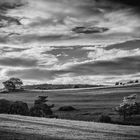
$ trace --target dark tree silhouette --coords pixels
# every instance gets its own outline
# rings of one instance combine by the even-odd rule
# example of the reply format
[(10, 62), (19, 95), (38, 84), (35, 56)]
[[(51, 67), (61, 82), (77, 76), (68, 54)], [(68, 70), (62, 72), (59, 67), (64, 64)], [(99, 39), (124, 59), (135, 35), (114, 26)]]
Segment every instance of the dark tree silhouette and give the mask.
[(117, 111), (119, 115), (122, 116), (123, 116), (124, 121), (126, 118), (127, 117), (131, 117), (129, 116), (140, 114), (140, 103), (138, 103), (134, 100), (136, 100), (136, 95), (134, 94), (131, 95), (127, 97), (124, 97), (123, 102), (124, 103), (122, 103), (117, 107), (115, 109), (116, 113)]
[(119, 85), (119, 82), (116, 82), (115, 85)]
[(54, 107), (54, 105), (48, 105), (45, 103), (49, 100), (47, 100), (48, 96), (39, 96), (37, 100), (35, 100), (33, 108), (32, 106), (30, 110), (30, 114), (31, 116), (44, 117), (49, 117), (49, 115), (53, 115), (52, 109), (50, 109)]
[(21, 101), (15, 101), (17, 102), (13, 102), (10, 107), (9, 112), (9, 114), (13, 114), (26, 115), (24, 116), (28, 115), (29, 111), (29, 109), (27, 103), (25, 103)]
[(23, 82), (18, 78), (10, 78), (10, 79), (4, 82), (3, 83), (4, 87), (9, 91), (13, 91), (22, 89)]

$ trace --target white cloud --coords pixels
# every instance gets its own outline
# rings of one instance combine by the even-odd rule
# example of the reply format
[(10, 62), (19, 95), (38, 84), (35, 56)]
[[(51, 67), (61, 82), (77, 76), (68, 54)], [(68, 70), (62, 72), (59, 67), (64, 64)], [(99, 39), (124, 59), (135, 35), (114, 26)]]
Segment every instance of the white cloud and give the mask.
[[(7, 20), (1, 20), (0, 25), (5, 26), (0, 28), (0, 45), (1, 49), (0, 51), (1, 57), (16, 58), (36, 59), (38, 62), (38, 69), (43, 67), (49, 70), (56, 70), (67, 69), (72, 66), (92, 61), (105, 60), (112, 60), (112, 59), (130, 56), (140, 55), (140, 49), (128, 50), (117, 50), (119, 49), (105, 50), (104, 48), (109, 45), (125, 42), (129, 40), (134, 40), (140, 37), (139, 30), (140, 32), (140, 20), (139, 15), (135, 12), (133, 8), (129, 8), (125, 7), (123, 8), (119, 5), (114, 5), (109, 2), (105, 1), (101, 1), (79, 0), (21, 0), (25, 3), (20, 7), (12, 8), (3, 13)], [(87, 45), (81, 49), (90, 51), (88, 54), (88, 59), (81, 60), (80, 58), (75, 58), (62, 64), (57, 58), (62, 54), (53, 55), (46, 52), (53, 49), (50, 45), (61, 47), (69, 48), (70, 45)], [(106, 81), (107, 77), (94, 76), (83, 76), (75, 77), (71, 75), (63, 75), (62, 77), (58, 77), (51, 82), (66, 83), (74, 82), (76, 83), (80, 82), (85, 81), (85, 83), (89, 82), (93, 83)], [(105, 27), (109, 29), (109, 31), (103, 33), (93, 34), (80, 34), (72, 32), (72, 28), (79, 26), (94, 27)], [(18, 5), (22, 1), (16, 0), (1, 0), (0, 4), (5, 2)], [(21, 25), (16, 24), (10, 21), (11, 17), (15, 19), (21, 23)], [(21, 51), (10, 51), (14, 48), (28, 48)], [(2, 49), (4, 47), (9, 47), (7, 52), (3, 52)], [(1, 71), (1, 76), (4, 76), (4, 72)], [(7, 69), (3, 67), (3, 71)], [(113, 78), (117, 80), (117, 76)]]
[(100, 60), (112, 60), (118, 58), (124, 57), (135, 56), (140, 55), (140, 49), (128, 50), (120, 50), (118, 49), (106, 50), (103, 48), (98, 48), (93, 52), (89, 52), (88, 57), (92, 59), (93, 60), (97, 60), (95, 61)]

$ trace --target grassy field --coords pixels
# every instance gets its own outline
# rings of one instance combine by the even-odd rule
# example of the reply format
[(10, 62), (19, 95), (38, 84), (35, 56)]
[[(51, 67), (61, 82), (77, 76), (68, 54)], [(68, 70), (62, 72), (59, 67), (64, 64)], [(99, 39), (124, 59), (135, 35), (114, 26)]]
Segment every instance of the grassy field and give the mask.
[(0, 139), (3, 140), (139, 140), (140, 138), (140, 126), (126, 126), (110, 124), (98, 123), (93, 122), (75, 121), (56, 119), (50, 119), (44, 118), (30, 117), (11, 115), (0, 114)]
[[(48, 97), (48, 104), (55, 104), (55, 108), (53, 110), (56, 115), (58, 115), (59, 118), (75, 120), (92, 121), (97, 121), (97, 120), (101, 114), (109, 114), (115, 122), (116, 121), (121, 121), (120, 117), (118, 116), (114, 110), (115, 107), (119, 105), (122, 101), (123, 97), (126, 96), (133, 94), (137, 94), (137, 101), (140, 102), (140, 86), (135, 86), (137, 87), (117, 87), (107, 88), (87, 89), (66, 90), (59, 90), (39, 91), (25, 91), (20, 93), (16, 93), (0, 94), (0, 98), (5, 98), (9, 100), (18, 101), (22, 101), (27, 102), (29, 106), (32, 106), (35, 99), (40, 95), (47, 95)], [(75, 111), (69, 112), (58, 111), (58, 108), (65, 105), (69, 105), (74, 107), (78, 110)], [(137, 116), (134, 118), (129, 119), (126, 123), (127, 124), (135, 124), (140, 125), (140, 120), (139, 116)]]

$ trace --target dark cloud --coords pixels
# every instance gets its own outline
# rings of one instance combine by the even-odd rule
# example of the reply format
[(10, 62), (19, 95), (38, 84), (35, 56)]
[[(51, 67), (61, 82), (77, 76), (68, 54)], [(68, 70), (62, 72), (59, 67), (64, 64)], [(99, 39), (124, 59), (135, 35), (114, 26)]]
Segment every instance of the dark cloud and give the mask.
[(76, 27), (71, 30), (77, 33), (90, 34), (98, 33), (102, 33), (107, 31), (110, 29), (103, 27), (86, 27), (80, 26), (82, 27)]
[(9, 10), (9, 9), (13, 9), (24, 5), (26, 2), (26, 0), (0, 0), (0, 11), (4, 11), (2, 12)]
[(0, 65), (3, 66), (18, 67), (33, 67), (37, 66), (37, 60), (30, 59), (28, 58), (29, 59), (21, 58), (15, 58), (17, 57), (13, 58), (5, 57), (4, 58), (0, 58)]
[(24, 5), (25, 5), (26, 1), (27, 0), (0, 0), (0, 28), (7, 27), (12, 24), (21, 25), (21, 24), (20, 20), (14, 17), (11, 17), (6, 15), (8, 10), (10, 9), (14, 9), (18, 7), (20, 7)]
[(1, 15), (0, 16), (0, 28), (7, 27), (11, 25), (11, 24), (20, 25), (21, 25), (20, 20), (12, 17)]
[[(82, 49), (84, 47), (82, 46), (78, 45), (76, 46), (66, 46), (68, 47), (64, 46), (65, 47), (61, 46), (52, 46), (53, 49), (49, 51), (44, 52), (43, 54), (49, 54), (53, 55), (57, 57), (60, 63), (67, 63), (69, 61), (73, 61), (75, 59), (79, 61), (79, 62), (84, 61), (89, 59), (88, 57), (88, 53), (91, 51)], [(87, 46), (83, 46), (85, 47)]]
[(7, 42), (7, 38), (5, 37), (0, 36), (0, 43), (6, 43)]
[(3, 47), (2, 47), (0, 51), (3, 53), (16, 52), (21, 52), (29, 49), (27, 48), (14, 48), (5, 46)]
[(132, 41), (128, 41), (123, 43), (112, 45), (111, 45), (105, 48), (105, 50), (117, 49), (124, 50), (131, 50), (139, 48), (140, 50), (140, 40), (134, 40)]
[(36, 34), (32, 34), (22, 35), (24, 36), (20, 35), (16, 37), (14, 37), (15, 40), (19, 40), (24, 43), (31, 42), (36, 42), (34, 41), (41, 42), (47, 42), (56, 41), (65, 40), (69, 40), (77, 38), (77, 37), (71, 35), (67, 35), (62, 33), (63, 34), (56, 34), (44, 35)]
[(112, 60), (106, 61), (102, 61), (90, 62), (81, 64), (74, 66), (67, 70), (69, 71), (66, 72), (72, 73), (76, 75), (123, 75), (132, 74), (140, 72), (140, 56), (134, 56), (132, 57), (128, 57), (120, 58), (110, 61)]
[(19, 78), (31, 80), (50, 80), (54, 79), (58, 76), (67, 72), (63, 71), (56, 71), (52, 70), (38, 69), (25, 69), (21, 70), (10, 70), (5, 74), (10, 77), (11, 76), (19, 77)]
[[(138, 0), (108, 0), (110, 1), (124, 4), (131, 6), (140, 7), (140, 1)], [(99, 1), (100, 1), (101, 0), (99, 0)]]
[(65, 25), (64, 20), (64, 18), (62, 18), (58, 17), (57, 19), (53, 18), (45, 19), (38, 18), (37, 21), (35, 21), (29, 24), (30, 27), (34, 27), (43, 26), (51, 26), (49, 25), (53, 26), (60, 25)]
[(52, 80), (64, 74), (72, 74), (76, 76), (84, 76), (93, 75), (112, 76), (117, 76), (131, 74), (136, 74), (140, 72), (140, 56), (135, 56), (133, 57), (126, 57), (117, 59), (110, 61), (104, 61), (90, 62), (77, 65), (71, 67), (63, 70), (54, 70), (36, 69), (32, 69), (14, 70), (10, 70), (5, 74), (8, 76), (15, 76), (23, 79), (38, 80)]

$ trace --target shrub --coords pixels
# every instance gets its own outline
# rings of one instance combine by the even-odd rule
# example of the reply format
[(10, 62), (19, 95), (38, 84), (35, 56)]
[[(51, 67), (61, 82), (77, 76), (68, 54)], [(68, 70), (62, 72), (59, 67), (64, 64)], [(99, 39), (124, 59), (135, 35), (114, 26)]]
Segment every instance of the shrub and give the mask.
[(42, 117), (47, 117), (48, 115), (52, 115), (53, 113), (50, 107), (46, 104), (42, 104), (38, 105), (34, 105), (32, 108), (31, 106), (30, 113), (31, 116)]
[(0, 113), (8, 113), (10, 108), (11, 102), (5, 99), (0, 99)]
[(65, 106), (61, 107), (57, 110), (62, 111), (72, 111), (76, 110), (74, 107), (70, 106)]
[(131, 117), (129, 116), (140, 114), (140, 103), (137, 103), (136, 100), (136, 96), (137, 98), (136, 94), (133, 94), (129, 96), (123, 98), (123, 104), (122, 102), (119, 106), (115, 108), (115, 110), (121, 117), (122, 115), (124, 120), (125, 120), (127, 116), (128, 118), (128, 116)]
[(119, 82), (116, 82), (115, 85), (119, 85)]
[(132, 104), (125, 103), (123, 104), (122, 104), (118, 107), (116, 107), (115, 111), (117, 111), (120, 116), (123, 116), (124, 121), (128, 115), (129, 116), (140, 114), (140, 103), (136, 103)]
[(99, 122), (106, 123), (111, 123), (112, 121), (110, 116), (106, 115), (101, 115), (99, 118)]
[(50, 106), (45, 103), (49, 100), (45, 99), (49, 96), (39, 96), (37, 100), (35, 100), (33, 108), (32, 106), (30, 110), (30, 114), (31, 116), (42, 117), (48, 117), (53, 114), (52, 109), (50, 109), (54, 107), (54, 105), (50, 105)]
[(29, 109), (27, 104), (23, 102), (19, 101), (14, 102), (13, 104), (11, 104), (9, 112), (9, 114), (15, 114), (24, 115), (28, 115), (29, 113)]

